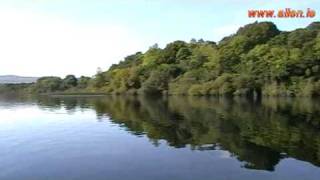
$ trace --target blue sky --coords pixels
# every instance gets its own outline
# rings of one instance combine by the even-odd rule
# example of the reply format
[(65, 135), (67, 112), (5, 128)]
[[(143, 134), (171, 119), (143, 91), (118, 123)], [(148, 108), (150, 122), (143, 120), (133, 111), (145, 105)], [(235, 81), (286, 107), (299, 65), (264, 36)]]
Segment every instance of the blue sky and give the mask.
[[(296, 0), (205, 0), (122, 0), (115, 1), (107, 0), (14, 0), (7, 1), (0, 0), (0, 22), (3, 27), (0, 31), (0, 46), (5, 53), (0, 53), (0, 74), (13, 74), (33, 76), (56, 75), (63, 76), (70, 73), (78, 75), (93, 75), (98, 67), (106, 69), (113, 63), (117, 62), (124, 57), (137, 51), (146, 51), (153, 43), (159, 43), (163, 47), (166, 43), (176, 40), (183, 40), (188, 41), (193, 38), (218, 41), (222, 38), (235, 32), (239, 27), (258, 20), (246, 17), (248, 9), (280, 9), (289, 8), (305, 10), (310, 7), (320, 13), (320, 3), (315, 0), (302, 1)], [(257, 19), (261, 21), (274, 21), (280, 30), (292, 30), (300, 27), (304, 27), (313, 21), (317, 21), (319, 16), (312, 19)], [(35, 66), (42, 66), (36, 69)]]

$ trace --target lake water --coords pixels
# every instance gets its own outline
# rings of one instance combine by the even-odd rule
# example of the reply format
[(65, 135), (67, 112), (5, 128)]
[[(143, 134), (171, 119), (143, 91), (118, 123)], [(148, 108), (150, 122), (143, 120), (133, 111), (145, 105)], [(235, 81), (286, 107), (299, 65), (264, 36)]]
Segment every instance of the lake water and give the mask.
[(0, 98), (0, 180), (140, 180), (275, 180), (320, 180), (320, 104), (317, 100), (301, 99), (264, 99), (260, 101), (252, 101), (241, 99), (174, 97), (163, 98), (147, 97), (60, 97), (20, 98), (13, 96)]

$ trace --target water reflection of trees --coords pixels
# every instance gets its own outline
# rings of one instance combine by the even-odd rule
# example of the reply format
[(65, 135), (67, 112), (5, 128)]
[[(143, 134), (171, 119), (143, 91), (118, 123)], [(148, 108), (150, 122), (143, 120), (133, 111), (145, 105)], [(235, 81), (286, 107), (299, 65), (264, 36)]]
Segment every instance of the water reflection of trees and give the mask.
[(320, 104), (316, 101), (312, 101), (308, 99), (264, 99), (260, 102), (252, 102), (242, 99), (237, 99), (231, 100), (220, 98), (173, 97), (164, 98), (144, 97), (111, 97), (81, 98), (63, 98), (39, 99), (38, 103), (42, 106), (62, 106), (69, 111), (77, 107), (84, 108), (94, 108), (98, 117), (107, 116), (115, 123), (125, 126), (127, 130), (137, 135), (144, 134), (153, 141), (155, 145), (162, 139), (167, 141), (168, 145), (178, 148), (189, 146), (193, 149), (202, 150), (206, 150), (223, 149), (228, 151), (234, 156), (245, 163), (244, 167), (255, 169), (273, 170), (275, 166), (282, 158), (287, 156), (310, 162), (316, 165), (320, 166)]

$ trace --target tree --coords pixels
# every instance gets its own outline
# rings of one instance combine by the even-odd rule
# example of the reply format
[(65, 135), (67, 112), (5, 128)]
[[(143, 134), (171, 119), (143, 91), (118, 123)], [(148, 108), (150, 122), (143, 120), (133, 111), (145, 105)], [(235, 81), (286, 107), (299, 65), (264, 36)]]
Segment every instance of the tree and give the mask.
[(93, 80), (93, 86), (96, 88), (100, 88), (104, 86), (106, 84), (105, 73), (102, 72), (101, 68), (98, 68), (97, 70), (97, 74), (95, 76)]
[(81, 76), (78, 81), (78, 87), (82, 89), (88, 87), (89, 83), (91, 79), (90, 77), (82, 76)]
[(164, 63), (169, 64), (178, 62), (176, 60), (176, 58), (177, 54), (180, 49), (183, 48), (187, 47), (187, 43), (186, 43), (183, 41), (176, 41), (172, 43), (169, 43), (164, 49), (162, 54), (163, 54), (162, 58), (160, 62), (161, 64)]
[(142, 57), (142, 63), (143, 61), (142, 65), (147, 66), (152, 66), (156, 65), (156, 64), (161, 62), (161, 57), (162, 59), (161, 53), (162, 55), (162, 50), (160, 48), (156, 47), (151, 47)]
[(61, 86), (62, 80), (60, 77), (55, 77), (51, 76), (53, 77), (43, 77), (37, 80), (36, 85), (35, 83), (35, 88), (38, 93), (44, 93), (53, 92), (61, 90)]
[(185, 61), (188, 60), (192, 53), (190, 49), (188, 47), (184, 47), (180, 49), (179, 50), (176, 55), (176, 61), (179, 62)]
[(67, 75), (62, 81), (62, 89), (68, 89), (74, 87), (78, 85), (78, 81), (76, 77), (73, 75)]

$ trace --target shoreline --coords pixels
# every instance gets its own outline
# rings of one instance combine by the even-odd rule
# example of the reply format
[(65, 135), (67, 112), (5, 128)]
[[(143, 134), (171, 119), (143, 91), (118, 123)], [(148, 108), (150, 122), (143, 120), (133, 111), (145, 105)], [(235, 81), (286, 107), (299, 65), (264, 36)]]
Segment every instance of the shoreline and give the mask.
[(123, 93), (119, 94), (111, 93), (102, 93), (84, 92), (80, 92), (82, 93), (76, 92), (57, 92), (55, 93), (47, 93), (37, 94), (40, 96), (48, 96), (57, 97), (61, 96), (78, 97), (91, 97), (110, 96), (140, 96), (169, 97), (175, 96), (186, 97), (198, 97), (217, 98), (239, 98), (254, 99), (273, 98), (302, 98), (315, 99), (319, 99), (320, 97), (320, 96), (272, 96), (262, 95), (259, 97), (241, 95), (243, 96), (235, 95), (198, 95), (178, 94), (141, 94)]

